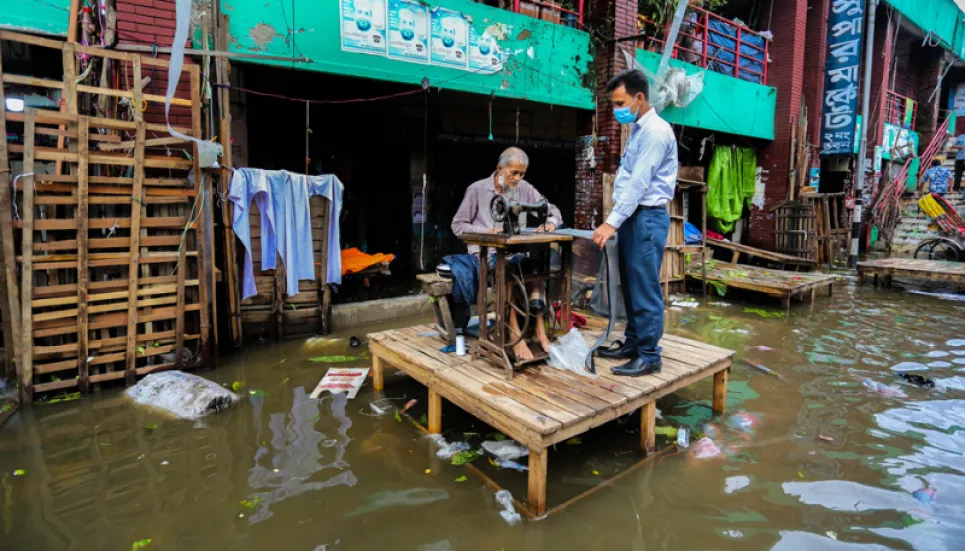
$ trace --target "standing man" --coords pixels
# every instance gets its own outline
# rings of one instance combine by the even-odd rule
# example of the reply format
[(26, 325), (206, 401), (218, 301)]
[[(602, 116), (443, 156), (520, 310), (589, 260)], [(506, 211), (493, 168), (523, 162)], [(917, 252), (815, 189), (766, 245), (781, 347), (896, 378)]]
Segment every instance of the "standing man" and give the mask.
[(930, 167), (925, 173), (922, 179), (923, 183), (929, 184), (929, 192), (934, 193), (943, 197), (948, 192), (953, 179), (951, 171), (943, 166), (941, 159), (934, 159)]
[(649, 84), (644, 74), (637, 70), (625, 70), (606, 85), (618, 123), (630, 125), (631, 132), (614, 183), (614, 206), (605, 223), (594, 231), (593, 241), (602, 248), (614, 233), (618, 234), (620, 277), (627, 318), (625, 342), (618, 347), (600, 350), (599, 355), (605, 358), (630, 360), (625, 364), (611, 370), (616, 375), (636, 377), (660, 372), (662, 366), (660, 341), (664, 326), (664, 302), (660, 276), (670, 221), (667, 205), (673, 198), (678, 173), (677, 144), (672, 127), (657, 115), (649, 102)]

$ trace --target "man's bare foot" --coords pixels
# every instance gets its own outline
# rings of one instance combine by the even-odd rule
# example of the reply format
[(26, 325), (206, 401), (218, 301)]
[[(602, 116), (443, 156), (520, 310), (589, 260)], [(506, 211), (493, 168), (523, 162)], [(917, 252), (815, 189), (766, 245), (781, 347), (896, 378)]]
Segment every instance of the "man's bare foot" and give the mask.
[(530, 360), (534, 358), (533, 354), (529, 348), (525, 340), (522, 340), (514, 346), (513, 349), (517, 361), (521, 361)]

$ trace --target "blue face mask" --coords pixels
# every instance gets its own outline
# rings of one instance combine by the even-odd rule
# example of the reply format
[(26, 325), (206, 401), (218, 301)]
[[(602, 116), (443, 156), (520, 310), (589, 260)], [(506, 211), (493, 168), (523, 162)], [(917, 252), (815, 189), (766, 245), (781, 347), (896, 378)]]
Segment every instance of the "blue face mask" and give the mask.
[(614, 107), (614, 115), (617, 122), (621, 124), (629, 124), (634, 122), (637, 118), (635, 113), (633, 113), (630, 106), (626, 106), (622, 107)]

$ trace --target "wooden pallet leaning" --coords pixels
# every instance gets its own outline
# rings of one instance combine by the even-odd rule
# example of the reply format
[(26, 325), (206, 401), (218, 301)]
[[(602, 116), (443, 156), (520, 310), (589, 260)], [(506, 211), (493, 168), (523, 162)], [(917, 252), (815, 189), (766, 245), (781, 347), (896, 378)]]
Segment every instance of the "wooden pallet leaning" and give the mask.
[[(125, 90), (76, 84), (74, 64), (78, 52), (111, 61), (130, 75), (130, 82), (141, 82), (143, 64), (164, 70), (169, 62), (0, 30), (0, 39), (63, 51), (64, 79), (57, 81), (0, 72), (0, 81), (62, 90), (67, 112), (29, 110), (25, 113), (0, 113), (0, 127), (8, 132), (23, 124), (23, 142), (0, 149), (0, 168), (23, 162), (16, 174), (23, 174), (10, 193), (0, 193), (0, 220), (7, 276), (5, 309), (12, 308), (9, 327), (20, 330), (15, 342), (22, 401), (29, 405), (34, 393), (78, 388), (87, 392), (92, 384), (119, 379), (131, 385), (138, 375), (178, 366), (189, 356), (192, 363), (210, 363), (210, 339), (215, 330), (210, 310), (214, 273), (201, 219), (211, 209), (209, 180), (197, 165), (197, 146), (188, 143), (174, 144), (170, 137), (148, 137), (147, 132), (168, 136), (166, 125), (146, 122), (141, 109), (132, 109), (127, 119), (79, 116), (79, 105), (90, 104), (98, 98), (128, 98), (135, 105), (163, 101), (163, 97), (144, 93), (138, 85)], [(201, 136), (198, 67), (184, 67), (189, 91), (174, 98), (173, 105), (190, 108), (191, 127), (177, 129), (188, 135)], [(150, 150), (158, 142), (172, 146), (171, 155)], [(23, 219), (7, 225), (2, 223), (17, 208)], [(192, 186), (187, 178), (190, 170), (196, 175)], [(187, 146), (192, 156), (179, 154)]]
[(775, 249), (778, 253), (803, 258), (815, 263), (818, 262), (817, 243), (812, 237), (817, 233), (817, 224), (814, 206), (800, 201), (782, 201), (773, 208), (775, 215)]
[[(300, 336), (326, 334), (330, 331), (330, 292), (326, 280), (328, 252), (329, 218), (329, 200), (321, 196), (313, 196), (309, 198), (312, 241), (316, 279), (312, 281), (300, 281), (297, 295), (289, 296), (284, 266), (280, 258), (276, 258), (277, 269), (265, 271), (262, 267), (261, 236), (262, 229), (261, 216), (256, 204), (252, 203), (249, 211), (252, 263), (257, 294), (240, 303), (240, 316), (244, 340), (279, 340)], [(235, 272), (239, 277), (242, 273), (240, 258), (236, 258)]]

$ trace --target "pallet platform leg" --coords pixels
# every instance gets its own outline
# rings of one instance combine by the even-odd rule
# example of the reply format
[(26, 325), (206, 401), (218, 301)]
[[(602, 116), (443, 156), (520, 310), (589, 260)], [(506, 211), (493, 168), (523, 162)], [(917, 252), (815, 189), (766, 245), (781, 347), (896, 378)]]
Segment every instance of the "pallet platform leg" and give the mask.
[(383, 359), (378, 356), (373, 356), (372, 370), (373, 386), (376, 391), (382, 391), (384, 387)]
[(656, 408), (655, 402), (651, 402), (641, 407), (641, 427), (640, 431), (641, 437), (641, 449), (645, 455), (651, 455), (655, 450), (655, 430)]
[(530, 449), (529, 460), (528, 483), (528, 505), (531, 512), (537, 516), (545, 514), (546, 510), (546, 485), (548, 448), (541, 449)]
[(712, 406), (714, 413), (721, 414), (726, 410), (726, 400), (728, 379), (729, 369), (725, 369), (715, 374), (713, 382), (713, 404)]
[[(829, 297), (833, 296), (833, 283), (828, 285), (828, 295)], [(860, 283), (860, 277), (859, 279), (859, 285)]]
[(809, 293), (809, 301), (812, 306), (815, 302), (816, 293), (816, 289), (812, 288)]
[(864, 283), (864, 277), (865, 275), (863, 271), (859, 269), (857, 273), (857, 280), (858, 286), (862, 286)]
[(791, 297), (789, 296), (787, 297), (782, 299), (782, 307), (786, 312), (788, 314), (790, 313), (791, 305)]
[(442, 396), (430, 388), (428, 391), (428, 432), (431, 434), (441, 434), (442, 409)]
[(879, 278), (877, 274), (874, 274), (873, 277), (873, 285), (876, 289), (879, 285)]

